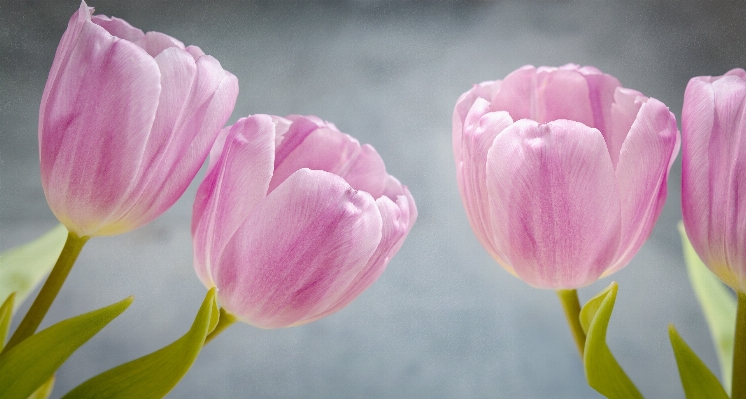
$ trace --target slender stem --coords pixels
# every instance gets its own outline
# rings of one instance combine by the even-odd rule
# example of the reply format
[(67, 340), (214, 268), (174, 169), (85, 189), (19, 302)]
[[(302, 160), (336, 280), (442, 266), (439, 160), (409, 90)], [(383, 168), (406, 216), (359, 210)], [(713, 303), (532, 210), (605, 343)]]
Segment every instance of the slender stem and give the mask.
[(584, 349), (586, 337), (585, 333), (582, 328), (579, 317), (581, 308), (576, 289), (564, 290), (556, 290), (562, 304), (566, 317), (582, 361), (584, 354)]
[(66, 242), (56, 263), (32, 305), (5, 347), (2, 353), (6, 352), (16, 345), (35, 333), (64, 283), (82, 248), (87, 241), (89, 237), (85, 236), (79, 238), (75, 233), (69, 232)]
[(732, 381), (732, 399), (746, 399), (746, 293), (742, 292), (737, 292), (738, 300), (736, 321), (735, 334), (735, 340), (733, 358)]
[(235, 316), (229, 313), (222, 307), (219, 312), (219, 319), (218, 323), (213, 331), (206, 336), (205, 340), (204, 345), (206, 345), (217, 336), (224, 330), (234, 323), (237, 319)]

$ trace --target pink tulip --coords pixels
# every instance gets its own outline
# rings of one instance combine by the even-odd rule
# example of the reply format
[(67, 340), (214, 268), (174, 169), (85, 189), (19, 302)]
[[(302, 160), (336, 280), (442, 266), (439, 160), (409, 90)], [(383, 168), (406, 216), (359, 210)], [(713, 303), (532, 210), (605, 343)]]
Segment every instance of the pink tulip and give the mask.
[(508, 271), (536, 288), (575, 289), (589, 284), (624, 267), (639, 249), (652, 229), (666, 199), (668, 173), (678, 151), (680, 139), (674, 116), (663, 103), (621, 86), (617, 79), (594, 68), (568, 65), (558, 68), (525, 66), (513, 72), (503, 80), (478, 84), (459, 98), (453, 114), (453, 144), (460, 193), (471, 225), (482, 245)]
[(682, 203), (683, 219), (687, 234), (695, 250), (706, 265), (724, 282), (737, 291), (746, 292), (746, 146), (746, 124), (744, 103), (746, 99), (746, 72), (742, 69), (735, 69), (719, 77), (695, 77), (690, 80), (685, 92), (682, 116), (683, 143), (682, 156)]
[(231, 127), (223, 130), (211, 153), (208, 172), (197, 193), (192, 220), (196, 272), (207, 288), (217, 286), (219, 300), (225, 309), (243, 321), (262, 328), (281, 328), (311, 322), (342, 309), (375, 281), (402, 244), (417, 216), (414, 200), (406, 187), (386, 172), (383, 161), (374, 149), (337, 130), (335, 126), (315, 117), (254, 115), (240, 120)]
[(39, 141), (42, 183), (51, 210), (69, 230), (79, 236), (94, 236), (119, 234), (147, 224), (168, 209), (183, 193), (205, 160), (220, 130), (233, 110), (238, 91), (237, 78), (222, 69), (218, 61), (195, 46), (184, 47), (178, 40), (158, 32), (144, 33), (123, 20), (94, 14), (83, 1), (80, 8), (71, 18), (57, 50), (42, 97), (39, 118)]

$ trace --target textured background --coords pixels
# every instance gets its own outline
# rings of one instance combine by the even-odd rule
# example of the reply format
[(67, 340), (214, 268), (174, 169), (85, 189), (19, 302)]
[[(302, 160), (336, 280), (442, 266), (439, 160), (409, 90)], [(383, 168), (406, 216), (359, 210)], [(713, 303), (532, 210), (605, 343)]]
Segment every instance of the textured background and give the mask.
[[(498, 79), (524, 64), (559, 65), (570, 62), (596, 66), (620, 79), (623, 85), (664, 101), (680, 119), (683, 91), (690, 76), (722, 74), (732, 67), (746, 67), (746, 41), (743, 36), (746, 9), (743, 2), (707, 2), (697, 6), (680, 2), (436, 2), (352, 1), (331, 3), (107, 1), (90, 1), (98, 12), (123, 18), (141, 29), (163, 31), (216, 57), (239, 78), (241, 90), (232, 120), (254, 113), (316, 114), (378, 149), (392, 174), (410, 187), (421, 215), (404, 246), (379, 281), (343, 311), (310, 325), (280, 330), (263, 330), (236, 324), (203, 350), (188, 375), (169, 396), (176, 398), (485, 398), (600, 398), (587, 384), (555, 293), (533, 289), (499, 268), (479, 245), (469, 227), (457, 192), (450, 140), (451, 113), (456, 98), (476, 82)], [(133, 306), (69, 359), (59, 372), (54, 398), (101, 371), (164, 346), (187, 330), (205, 292), (192, 270), (189, 224), (195, 183), (181, 200), (154, 223), (122, 236), (90, 240), (43, 325), (135, 295)], [(0, 250), (34, 238), (57, 224), (44, 199), (39, 179), (36, 127), (39, 101), (54, 51), (77, 2), (1, 1), (0, 6)], [(613, 352), (647, 398), (683, 398), (665, 327), (672, 321), (697, 353), (717, 372), (717, 363), (703, 318), (686, 279), (676, 225), (680, 217), (680, 163), (672, 169), (667, 204), (650, 239), (627, 268), (612, 277), (621, 285), (608, 339)], [(606, 279), (579, 291), (585, 301), (612, 280)]]

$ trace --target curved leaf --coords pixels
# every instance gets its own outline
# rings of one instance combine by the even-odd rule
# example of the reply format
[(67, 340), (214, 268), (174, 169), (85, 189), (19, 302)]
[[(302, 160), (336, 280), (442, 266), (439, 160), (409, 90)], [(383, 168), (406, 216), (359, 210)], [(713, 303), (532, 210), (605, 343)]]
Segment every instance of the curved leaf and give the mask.
[(584, 355), (584, 365), (587, 382), (593, 388), (600, 393), (611, 399), (617, 398), (622, 399), (643, 398), (640, 393), (613, 356), (606, 343), (607, 328), (615, 302), (618, 286), (616, 282), (612, 282), (609, 286), (588, 302), (581, 311), (580, 321), (587, 334)]
[(689, 241), (684, 228), (683, 223), (679, 222), (679, 229), (681, 236), (685, 262), (690, 282), (704, 314), (718, 358), (723, 383), (728, 391), (731, 386), (731, 379), (733, 362), (734, 340), (736, 317), (736, 300), (729, 290), (706, 266), (699, 257)]
[(55, 377), (53, 374), (51, 378), (50, 378), (31, 395), (28, 399), (46, 399), (50, 396), (54, 386), (55, 381)]
[(0, 398), (7, 399), (26, 399), (50, 378), (53, 374), (75, 350), (86, 342), (126, 309), (131, 303), (133, 298), (129, 297), (121, 301), (103, 308), (74, 317), (60, 322), (26, 339), (0, 356)]
[(686, 343), (676, 330), (673, 324), (669, 324), (669, 335), (676, 359), (684, 391), (687, 399), (728, 399), (728, 396), (717, 378), (697, 356)]
[(13, 292), (17, 293), (13, 311), (15, 311), (25, 299), (43, 279), (46, 274), (52, 269), (60, 254), (67, 238), (68, 230), (60, 224), (37, 239), (25, 244), (8, 250), (0, 254), (0, 298), (5, 298)]
[(197, 357), (202, 347), (206, 337), (217, 325), (219, 312), (214, 288), (209, 290), (189, 331), (179, 339), (171, 344), (155, 352), (111, 369), (88, 380), (65, 395), (63, 399), (80, 399), (84, 398), (99, 399), (123, 399), (136, 398), (140, 399), (161, 398), (174, 388), (189, 369)]
[(7, 298), (0, 308), (0, 351), (4, 348), (5, 342), (10, 325), (11, 322), (14, 303), (15, 293), (11, 293)]

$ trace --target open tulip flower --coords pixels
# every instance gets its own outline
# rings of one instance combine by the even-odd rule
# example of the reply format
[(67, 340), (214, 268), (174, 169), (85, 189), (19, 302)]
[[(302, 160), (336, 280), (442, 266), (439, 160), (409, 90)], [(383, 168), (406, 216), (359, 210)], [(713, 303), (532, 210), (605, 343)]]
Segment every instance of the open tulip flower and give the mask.
[(224, 129), (211, 153), (208, 172), (198, 191), (194, 206), (192, 224), (196, 272), (206, 287), (218, 287), (218, 297), (223, 309), (240, 320), (262, 328), (281, 328), (311, 322), (342, 309), (375, 281), (402, 244), (417, 216), (414, 200), (407, 189), (386, 172), (383, 161), (374, 149), (337, 130), (335, 126), (315, 117), (254, 115), (240, 120), (230, 128)]
[(471, 225), (482, 245), (508, 271), (535, 287), (555, 289), (575, 289), (589, 284), (624, 267), (650, 234), (666, 199), (668, 174), (679, 147), (680, 139), (674, 116), (663, 103), (621, 86), (617, 79), (594, 68), (568, 65), (559, 68), (524, 66), (501, 80), (478, 84), (459, 98), (453, 114), (453, 143), (459, 189)]
[(39, 114), (39, 142), (42, 184), (49, 204), (56, 217), (72, 232), (82, 237), (119, 234), (139, 227), (153, 220), (170, 207), (184, 192), (204, 162), (219, 132), (232, 112), (238, 93), (238, 83), (236, 77), (223, 70), (219, 62), (195, 46), (185, 47), (180, 41), (159, 32), (144, 33), (121, 19), (97, 15), (83, 2), (71, 19), (58, 47), (43, 94)]

